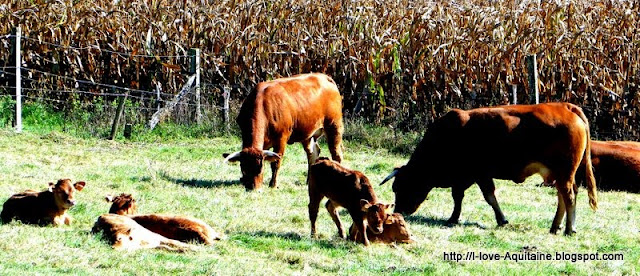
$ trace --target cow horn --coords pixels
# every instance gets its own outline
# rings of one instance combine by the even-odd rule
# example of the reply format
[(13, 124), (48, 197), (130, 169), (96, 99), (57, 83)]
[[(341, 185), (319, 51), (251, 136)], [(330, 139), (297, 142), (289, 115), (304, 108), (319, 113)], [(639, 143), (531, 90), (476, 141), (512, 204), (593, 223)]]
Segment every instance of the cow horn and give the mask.
[(241, 152), (239, 151), (235, 152), (230, 154), (225, 158), (224, 163), (228, 163), (229, 161), (230, 160), (239, 156)]
[(379, 184), (382, 185), (397, 175), (397, 174), (400, 170), (400, 168), (396, 168)]
[(279, 157), (277, 158), (281, 157), (276, 153), (272, 151), (267, 150), (263, 150), (263, 154), (268, 157)]

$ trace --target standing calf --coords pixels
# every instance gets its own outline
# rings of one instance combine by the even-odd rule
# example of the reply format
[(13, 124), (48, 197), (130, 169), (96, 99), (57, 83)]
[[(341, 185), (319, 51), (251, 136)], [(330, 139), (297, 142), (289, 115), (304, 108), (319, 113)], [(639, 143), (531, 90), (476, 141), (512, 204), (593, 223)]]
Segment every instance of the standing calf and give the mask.
[(316, 221), (319, 207), (321, 200), (325, 197), (329, 198), (326, 204), (327, 209), (338, 229), (338, 233), (342, 238), (346, 238), (342, 224), (338, 215), (337, 207), (341, 206), (347, 209), (351, 217), (356, 228), (361, 235), (361, 239), (366, 246), (370, 244), (365, 230), (368, 226), (372, 233), (378, 234), (383, 231), (383, 223), (387, 215), (385, 212), (387, 208), (391, 208), (392, 205), (379, 203), (373, 189), (365, 175), (358, 171), (346, 169), (338, 163), (324, 158), (322, 158), (310, 167), (308, 175), (308, 186), (310, 202), (308, 206), (311, 225), (311, 234), (314, 238), (316, 234)]
[(3, 223), (8, 223), (13, 219), (19, 220), (24, 223), (45, 225), (52, 224), (55, 226), (63, 224), (69, 225), (73, 219), (65, 212), (75, 204), (74, 195), (76, 191), (80, 191), (85, 187), (85, 182), (77, 182), (73, 185), (70, 179), (59, 179), (56, 184), (49, 183), (49, 189), (41, 192), (36, 192), (32, 190), (28, 190), (22, 193), (12, 195), (4, 204), (0, 217)]

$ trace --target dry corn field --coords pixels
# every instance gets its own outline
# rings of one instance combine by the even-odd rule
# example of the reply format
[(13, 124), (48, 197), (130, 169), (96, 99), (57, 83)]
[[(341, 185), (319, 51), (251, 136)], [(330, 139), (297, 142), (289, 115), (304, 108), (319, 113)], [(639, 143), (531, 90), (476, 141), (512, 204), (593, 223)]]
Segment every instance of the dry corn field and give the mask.
[[(591, 120), (596, 138), (640, 138), (640, 132), (632, 127), (640, 123), (639, 17), (640, 5), (638, 1), (596, 1), (584, 0), (562, 1), (334, 1), (171, 1), (165, 0), (139, 1), (12, 1), (0, 5), (0, 34), (10, 34), (12, 27), (21, 26), (24, 34), (23, 57), (25, 67), (68, 77), (72, 80), (29, 71), (30, 79), (22, 86), (49, 89), (80, 89), (101, 93), (100, 88), (82, 83), (78, 85), (73, 79), (86, 80), (152, 91), (157, 82), (169, 93), (177, 93), (189, 72), (188, 48), (199, 48), (202, 52), (203, 81), (215, 85), (202, 96), (215, 104), (224, 84), (232, 88), (232, 97), (241, 100), (258, 81), (304, 72), (319, 71), (333, 76), (343, 93), (346, 114), (404, 130), (422, 130), (426, 124), (452, 107), (466, 108), (509, 103), (513, 86), (518, 90), (518, 103), (530, 103), (525, 60), (526, 55), (537, 54), (541, 101), (569, 101), (582, 106)], [(78, 106), (70, 103), (95, 101), (97, 96), (90, 94), (56, 93), (39, 90), (33, 93), (58, 100), (57, 109), (72, 109)], [(12, 39), (0, 39), (0, 66), (12, 66)], [(1, 74), (0, 85), (12, 86), (12, 74)], [(153, 104), (141, 97), (135, 99), (145, 106)]]

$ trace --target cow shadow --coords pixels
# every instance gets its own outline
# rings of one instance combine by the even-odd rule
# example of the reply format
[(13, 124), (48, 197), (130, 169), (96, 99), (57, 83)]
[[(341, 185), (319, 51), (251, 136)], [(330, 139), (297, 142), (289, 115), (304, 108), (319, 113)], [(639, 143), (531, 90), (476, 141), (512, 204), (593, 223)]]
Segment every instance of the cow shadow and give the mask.
[(202, 188), (224, 187), (227, 186), (241, 185), (240, 180), (216, 180), (194, 179), (188, 179), (176, 178), (168, 175), (162, 172), (161, 177), (166, 180), (184, 186)]
[(309, 236), (303, 236), (298, 233), (292, 232), (271, 232), (260, 230), (261, 231), (249, 232), (237, 232), (237, 234), (242, 235), (247, 235), (252, 237), (271, 238), (293, 241), (297, 242), (304, 241), (313, 241), (314, 246), (318, 246), (322, 248), (329, 249), (350, 249), (358, 246), (358, 244), (351, 242), (342, 239), (337, 237), (333, 239), (313, 238)]
[(476, 227), (482, 229), (487, 229), (487, 227), (476, 222), (460, 222), (457, 224), (449, 224), (446, 219), (437, 218), (418, 215), (411, 215), (409, 216), (405, 216), (405, 220), (410, 223), (416, 223), (433, 226), (442, 227), (453, 227), (457, 226), (470, 227)]

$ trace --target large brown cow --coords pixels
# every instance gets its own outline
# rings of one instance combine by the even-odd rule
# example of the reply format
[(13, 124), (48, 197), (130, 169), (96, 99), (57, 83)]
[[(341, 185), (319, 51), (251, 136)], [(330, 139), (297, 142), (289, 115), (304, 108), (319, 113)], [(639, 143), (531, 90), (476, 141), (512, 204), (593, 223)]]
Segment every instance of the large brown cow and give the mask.
[[(591, 140), (591, 158), (599, 190), (604, 190), (623, 191), (635, 193), (640, 193), (640, 143), (628, 141), (595, 141)], [(577, 183), (584, 183), (584, 176), (579, 173), (585, 170), (581, 167), (576, 176)]]
[(69, 225), (73, 219), (65, 212), (70, 208), (75, 205), (75, 191), (81, 191), (84, 187), (86, 183), (82, 181), (74, 183), (69, 179), (61, 179), (54, 183), (49, 183), (49, 189), (41, 192), (37, 192), (33, 190), (28, 190), (22, 193), (12, 195), (4, 204), (0, 217), (3, 223), (7, 223), (14, 219), (22, 221), (24, 223), (45, 225), (52, 224), (55, 226), (63, 224)]
[(448, 223), (458, 223), (465, 190), (475, 182), (479, 185), (485, 199), (493, 207), (498, 225), (508, 224), (494, 195), (494, 178), (511, 180), (521, 184), (530, 175), (540, 173), (547, 183), (555, 183), (558, 193), (558, 205), (555, 217), (551, 227), (551, 233), (557, 233), (566, 212), (567, 216), (565, 234), (574, 234), (576, 193), (575, 174), (581, 162), (585, 162), (587, 184), (590, 204), (594, 211), (597, 207), (596, 187), (591, 164), (590, 149), (590, 138), (588, 121), (579, 107), (568, 103), (549, 103), (534, 105), (516, 105), (474, 109), (467, 111), (454, 109), (431, 124), (407, 164), (391, 173), (382, 183), (396, 176), (393, 187), (396, 197), (396, 212), (414, 213), (433, 187), (451, 187), (455, 206)]
[[(343, 130), (341, 96), (335, 83), (329, 76), (318, 73), (311, 73), (259, 83), (254, 90), (243, 102), (237, 121), (242, 133), (242, 150), (231, 154), (224, 154), (225, 160), (231, 162), (239, 161), (242, 173), (241, 181), (247, 189), (259, 189), (262, 184), (262, 167), (263, 161), (271, 161), (272, 176), (269, 187), (275, 188), (279, 169), (286, 145), (300, 142), (306, 152), (309, 166), (313, 163), (319, 154), (319, 148), (316, 144), (317, 139), (326, 132), (328, 145), (332, 158), (338, 162), (342, 161), (341, 142), (341, 137)], [(273, 147), (273, 151), (265, 150)]]

